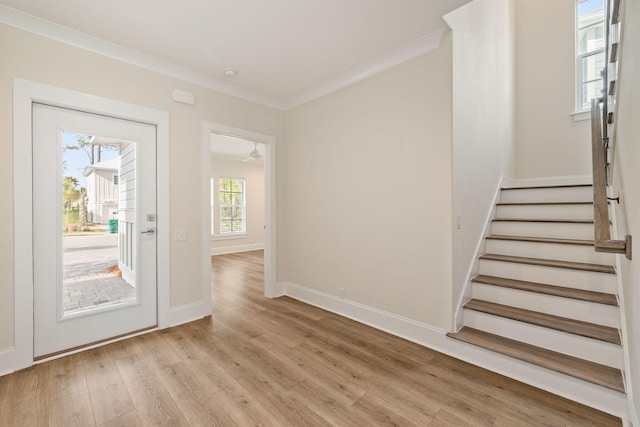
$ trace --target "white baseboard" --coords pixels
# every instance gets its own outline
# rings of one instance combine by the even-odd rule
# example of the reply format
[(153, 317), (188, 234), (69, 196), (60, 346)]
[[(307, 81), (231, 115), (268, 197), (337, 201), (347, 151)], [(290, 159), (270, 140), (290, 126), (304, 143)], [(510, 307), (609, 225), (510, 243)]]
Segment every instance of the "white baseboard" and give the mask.
[(218, 255), (245, 252), (249, 251), (262, 250), (264, 249), (264, 243), (255, 243), (253, 244), (249, 244), (229, 246), (216, 248), (211, 248), (211, 256)]
[(280, 282), (277, 286), (282, 287), (284, 295), (346, 317), (459, 359), (536, 387), (616, 416), (626, 419), (630, 410), (626, 396), (616, 392), (524, 362), (514, 359), (447, 337), (445, 331), (427, 324), (355, 302), (289, 282)]
[(400, 337), (422, 344), (427, 342), (442, 346), (446, 342), (445, 331), (423, 323), (368, 306), (331, 295), (289, 282), (282, 282), (278, 285), (283, 287), (285, 295), (312, 305), (357, 321)]
[(591, 175), (572, 175), (570, 176), (544, 177), (538, 178), (531, 178), (519, 179), (508, 177), (503, 177), (502, 186), (506, 188), (518, 187), (535, 186), (573, 185), (592, 184), (593, 180)]
[(6, 375), (15, 372), (16, 368), (15, 363), (15, 347), (11, 347), (6, 349), (0, 350), (0, 376)]
[(211, 304), (202, 300), (201, 302), (192, 303), (179, 306), (170, 309), (169, 316), (169, 326), (171, 327), (197, 320), (207, 316), (211, 315)]
[(640, 412), (638, 412), (638, 408), (635, 405), (635, 404), (634, 400), (630, 398), (628, 401), (628, 424), (624, 424), (630, 427), (636, 427), (640, 426)]

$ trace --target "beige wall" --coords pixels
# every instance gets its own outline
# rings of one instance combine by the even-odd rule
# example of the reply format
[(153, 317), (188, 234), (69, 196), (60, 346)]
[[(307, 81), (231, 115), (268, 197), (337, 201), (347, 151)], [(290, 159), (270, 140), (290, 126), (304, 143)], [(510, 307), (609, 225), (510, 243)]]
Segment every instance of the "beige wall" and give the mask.
[(574, 110), (575, 63), (574, 32), (575, 0), (518, 0), (516, 4), (516, 101), (517, 178), (528, 178), (591, 174), (590, 135), (589, 121), (574, 122), (571, 114)]
[(451, 37), (446, 34), (439, 48), (354, 85), (286, 112), (284, 144), (279, 145), (278, 182), (278, 279), (337, 296), (344, 287), (346, 299), (446, 329), (450, 327), (451, 239)]
[[(172, 229), (188, 229), (189, 241), (171, 243), (171, 280), (170, 299), (172, 308), (201, 300), (201, 236), (210, 230), (202, 230), (201, 187), (205, 182), (200, 173), (202, 136), (202, 121), (205, 120), (281, 137), (282, 113), (95, 54), (4, 25), (0, 25), (0, 140), (0, 193), (4, 195), (0, 214), (0, 284), (0, 350), (13, 345), (13, 228), (12, 183), (13, 169), (22, 165), (12, 165), (12, 78), (17, 77), (167, 111), (170, 113), (170, 221)], [(191, 106), (171, 102), (171, 92), (176, 88), (196, 93), (196, 106)]]
[(614, 194), (618, 194), (620, 189), (624, 190), (625, 207), (618, 206), (618, 227), (619, 239), (626, 234), (631, 234), (634, 240), (634, 260), (629, 261), (621, 257), (624, 298), (628, 341), (626, 344), (630, 352), (631, 383), (637, 419), (640, 415), (640, 357), (640, 259), (638, 245), (640, 238), (640, 170), (637, 163), (640, 158), (640, 83), (637, 78), (640, 73), (640, 4), (636, 1), (625, 1), (626, 12), (623, 20), (624, 26), (620, 67), (616, 138), (617, 150), (614, 165), (615, 171)]
[[(244, 245), (264, 245), (264, 223), (265, 190), (264, 167), (262, 163), (245, 162), (236, 160), (231, 160), (212, 157), (211, 166), (211, 175), (217, 187), (217, 178), (245, 178), (246, 190), (245, 195), (246, 209), (246, 236), (229, 240), (212, 240), (211, 248), (220, 250), (224, 248), (231, 249), (240, 249)], [(214, 205), (215, 218), (219, 218), (219, 207), (216, 186), (215, 190)], [(217, 223), (214, 231), (219, 235), (219, 227)]]
[(456, 224), (453, 231), (453, 241), (452, 304), (457, 308), (470, 268), (476, 255), (476, 248), (482, 236), (496, 190), (503, 176), (513, 176), (515, 168), (514, 115), (514, 46), (515, 42), (513, 0), (476, 0), (444, 16), (453, 33), (453, 216), (460, 216), (460, 229)]

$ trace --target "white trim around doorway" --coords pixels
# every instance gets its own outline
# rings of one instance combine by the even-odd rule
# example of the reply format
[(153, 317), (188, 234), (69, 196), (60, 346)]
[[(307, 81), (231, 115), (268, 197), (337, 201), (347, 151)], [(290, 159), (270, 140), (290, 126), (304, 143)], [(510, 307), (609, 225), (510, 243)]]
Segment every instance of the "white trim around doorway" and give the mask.
[(202, 275), (209, 279), (203, 280), (203, 294), (208, 297), (205, 301), (211, 301), (211, 268), (210, 264), (211, 250), (210, 215), (211, 145), (211, 133), (236, 137), (253, 142), (265, 144), (266, 148), (265, 169), (265, 210), (264, 214), (265, 228), (265, 237), (264, 248), (265, 252), (264, 267), (264, 295), (270, 299), (281, 295), (277, 292), (276, 279), (276, 167), (276, 137), (212, 122), (203, 121), (202, 130), (202, 190), (201, 195), (202, 205), (202, 238), (203, 270)]
[(157, 129), (157, 243), (158, 329), (170, 326), (169, 291), (170, 287), (169, 172), (169, 114), (163, 111), (26, 80), (13, 78), (14, 98), (13, 120), (14, 134), (13, 152), (14, 262), (14, 347), (3, 354), (1, 371), (10, 372), (33, 365), (33, 306), (32, 177), (32, 104), (35, 102), (154, 125)]

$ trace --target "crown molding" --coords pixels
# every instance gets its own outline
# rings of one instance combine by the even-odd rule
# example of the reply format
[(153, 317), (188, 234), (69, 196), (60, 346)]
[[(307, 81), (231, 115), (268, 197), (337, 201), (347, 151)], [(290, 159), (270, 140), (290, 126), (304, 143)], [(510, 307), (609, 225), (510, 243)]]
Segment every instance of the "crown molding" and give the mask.
[(439, 47), (445, 27), (443, 27), (363, 64), (328, 81), (310, 88), (286, 100), (284, 106), (285, 110), (291, 109), (351, 85), (423, 54), (435, 49)]
[(234, 85), (221, 80), (187, 68), (121, 46), (51, 22), (2, 5), (0, 5), (0, 23), (33, 33), (73, 46), (146, 69), (214, 90), (218, 92), (279, 110), (283, 110), (283, 103), (280, 99)]
[(170, 62), (159, 59), (45, 20), (0, 4), (0, 23), (36, 34), (101, 55), (200, 86), (234, 97), (279, 110), (288, 110), (351, 85), (434, 49), (439, 46), (445, 27), (439, 29), (342, 74), (328, 81), (312, 87), (287, 99), (282, 99), (244, 88)]

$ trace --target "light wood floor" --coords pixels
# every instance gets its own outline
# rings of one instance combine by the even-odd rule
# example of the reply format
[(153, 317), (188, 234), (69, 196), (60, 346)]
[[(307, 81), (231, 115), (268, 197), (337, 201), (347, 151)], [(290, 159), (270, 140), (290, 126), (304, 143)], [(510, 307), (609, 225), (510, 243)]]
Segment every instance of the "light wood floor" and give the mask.
[(599, 426), (620, 425), (620, 420), (324, 311), (287, 298), (269, 300), (262, 296), (262, 251), (213, 257), (213, 317), (166, 330), (151, 333), (49, 362), (0, 378), (0, 426), (78, 425), (136, 426), (185, 425), (250, 426), (371, 426), (514, 426), (535, 425), (558, 426)]

